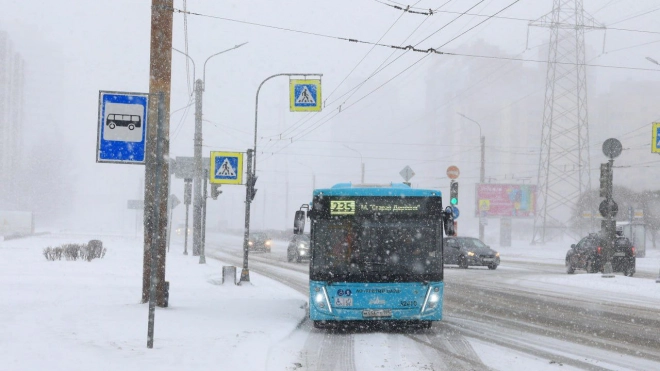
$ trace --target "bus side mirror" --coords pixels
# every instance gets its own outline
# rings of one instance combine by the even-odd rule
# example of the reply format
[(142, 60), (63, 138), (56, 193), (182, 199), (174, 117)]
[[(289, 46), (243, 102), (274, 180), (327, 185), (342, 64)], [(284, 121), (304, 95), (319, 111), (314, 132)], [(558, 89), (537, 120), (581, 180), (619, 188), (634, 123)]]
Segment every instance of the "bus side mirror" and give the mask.
[(453, 212), (451, 208), (452, 207), (448, 207), (444, 210), (443, 215), (443, 226), (445, 231), (445, 235), (448, 236), (455, 236), (454, 221)]
[(295, 212), (294, 225), (294, 234), (303, 234), (305, 225), (305, 211), (301, 210), (299, 210)]

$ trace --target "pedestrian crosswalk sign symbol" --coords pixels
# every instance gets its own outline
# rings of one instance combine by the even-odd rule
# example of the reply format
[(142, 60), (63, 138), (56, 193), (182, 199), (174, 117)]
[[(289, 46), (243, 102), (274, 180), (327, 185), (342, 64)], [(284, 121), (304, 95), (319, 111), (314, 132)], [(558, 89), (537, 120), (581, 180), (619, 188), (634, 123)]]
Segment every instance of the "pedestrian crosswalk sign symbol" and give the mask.
[(292, 112), (298, 112), (321, 111), (321, 79), (308, 79), (302, 80), (292, 79), (290, 82), (290, 108)]
[(212, 151), (210, 155), (210, 161), (209, 182), (215, 184), (242, 184), (243, 154), (238, 152), (226, 152)]
[(660, 153), (660, 122), (656, 122), (652, 124), (653, 129), (652, 134), (652, 153)]

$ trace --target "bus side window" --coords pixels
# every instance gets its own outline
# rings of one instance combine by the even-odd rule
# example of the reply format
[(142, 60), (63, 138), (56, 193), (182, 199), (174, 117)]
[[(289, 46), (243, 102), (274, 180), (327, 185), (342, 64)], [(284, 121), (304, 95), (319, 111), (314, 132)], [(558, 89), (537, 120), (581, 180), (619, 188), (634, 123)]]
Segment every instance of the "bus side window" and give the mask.
[(123, 121), (130, 121), (130, 116), (128, 115), (123, 115), (122, 120)]
[(107, 119), (108, 121), (113, 120), (115, 120), (114, 116), (116, 115), (112, 114), (109, 114)]
[(139, 122), (140, 121), (140, 117), (138, 116), (131, 116), (131, 121), (135, 122)]

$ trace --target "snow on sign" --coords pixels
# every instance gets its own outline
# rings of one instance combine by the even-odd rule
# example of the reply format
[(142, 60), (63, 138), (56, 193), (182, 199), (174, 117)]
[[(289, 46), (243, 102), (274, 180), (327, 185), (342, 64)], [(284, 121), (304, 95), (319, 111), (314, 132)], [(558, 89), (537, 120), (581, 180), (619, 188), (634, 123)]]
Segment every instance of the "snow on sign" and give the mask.
[(293, 79), (290, 82), (290, 110), (293, 112), (321, 111), (321, 79), (307, 79), (303, 80)]
[(408, 182), (415, 174), (413, 170), (408, 166), (406, 166), (406, 167), (399, 172), (399, 173), (406, 182)]
[(215, 184), (242, 184), (243, 153), (237, 152), (226, 152), (212, 151), (210, 155), (210, 163), (209, 182)]
[(122, 163), (145, 164), (146, 135), (148, 122), (148, 106), (149, 96), (145, 93), (135, 93), (99, 91), (99, 107), (97, 143), (97, 163)]

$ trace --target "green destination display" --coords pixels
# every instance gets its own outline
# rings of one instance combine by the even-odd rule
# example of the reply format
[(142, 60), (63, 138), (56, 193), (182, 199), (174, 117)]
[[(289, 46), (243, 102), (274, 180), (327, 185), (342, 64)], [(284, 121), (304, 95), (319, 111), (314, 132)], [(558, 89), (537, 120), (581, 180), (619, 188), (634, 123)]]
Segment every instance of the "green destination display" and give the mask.
[(429, 202), (429, 198), (423, 198), (411, 197), (407, 198), (391, 197), (345, 197), (337, 198), (331, 197), (321, 198), (316, 204), (323, 210), (318, 210), (323, 214), (333, 216), (350, 215), (373, 214), (377, 213), (380, 214), (424, 214), (429, 212), (427, 203)]

